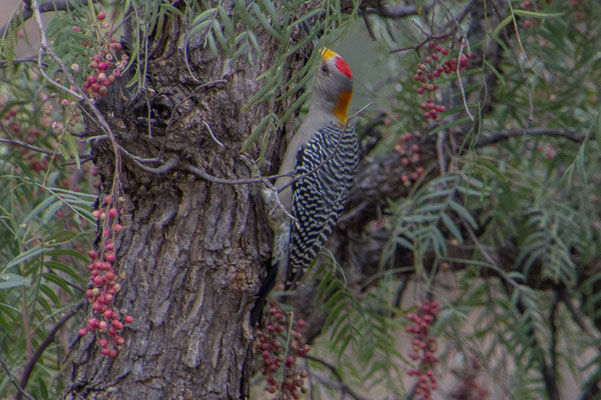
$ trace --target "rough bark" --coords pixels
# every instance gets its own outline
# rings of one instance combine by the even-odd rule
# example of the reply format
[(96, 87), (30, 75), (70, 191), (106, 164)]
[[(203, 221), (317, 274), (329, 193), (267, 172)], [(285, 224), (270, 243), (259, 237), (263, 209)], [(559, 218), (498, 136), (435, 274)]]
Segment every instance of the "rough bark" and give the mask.
[[(124, 86), (128, 77), (98, 105), (109, 120), (119, 144), (137, 157), (157, 157), (164, 145), (164, 160), (176, 158), (179, 165), (163, 174), (148, 173), (122, 153), (120, 177), (125, 213), (120, 219), (124, 229), (115, 244), (121, 287), (115, 304), (136, 318), (125, 333), (126, 341), (118, 356), (113, 359), (102, 356), (93, 336), (89, 334), (81, 340), (72, 362), (72, 384), (65, 397), (71, 399), (238, 399), (247, 397), (253, 335), (249, 323), (249, 314), (270, 254), (271, 238), (257, 185), (226, 185), (209, 182), (187, 172), (182, 166), (187, 162), (214, 176), (233, 179), (250, 177), (251, 170), (240, 158), (239, 151), (254, 126), (270, 111), (282, 115), (294, 98), (275, 104), (263, 104), (247, 110), (242, 109), (262, 85), (256, 77), (270, 67), (277, 46), (269, 35), (259, 33), (264, 56), (253, 65), (243, 62), (231, 64), (226, 58), (213, 56), (196, 42), (185, 51), (180, 45), (183, 31), (177, 21), (169, 21), (156, 41), (148, 67), (147, 86), (136, 96)], [(93, 144), (94, 161), (101, 176), (101, 191), (106, 194), (113, 180), (114, 156), (109, 139)], [(295, 127), (291, 124), (272, 134), (266, 158), (277, 163), (283, 136)], [(300, 50), (285, 67), (286, 74), (292, 75), (300, 69), (309, 50)], [(206, 123), (226, 148), (220, 147), (202, 121)], [(198, 80), (187, 71), (186, 58)], [(90, 133), (99, 132), (94, 124), (89, 124)], [(259, 155), (256, 147), (250, 151), (251, 158)], [(147, 117), (151, 114), (150, 131)]]

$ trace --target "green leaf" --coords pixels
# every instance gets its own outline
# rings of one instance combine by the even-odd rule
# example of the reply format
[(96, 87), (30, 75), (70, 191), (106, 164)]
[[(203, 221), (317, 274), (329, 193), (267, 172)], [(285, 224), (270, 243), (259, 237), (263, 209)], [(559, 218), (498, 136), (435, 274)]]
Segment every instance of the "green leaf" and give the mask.
[(491, 37), (496, 38), (498, 38), (498, 35), (501, 30), (506, 26), (513, 21), (513, 15), (509, 15), (497, 26), (493, 32), (492, 31)]
[(272, 121), (276, 117), (274, 113), (270, 113), (264, 117), (256, 126), (251, 134), (249, 138), (242, 147), (240, 151), (242, 153), (246, 152), (259, 136)]
[(74, 250), (70, 249), (52, 249), (46, 251), (46, 255), (53, 257), (56, 256), (73, 256), (87, 264), (90, 261), (88, 257)]
[(279, 41), (282, 42), (281, 33), (276, 30), (275, 30), (269, 22), (266, 17), (262, 12), (259, 6), (255, 3), (251, 4), (254, 12), (259, 22), (269, 34)]
[(561, 17), (565, 15), (564, 13), (547, 13), (531, 11), (526, 10), (514, 9), (514, 14), (530, 18), (546, 19), (547, 18), (557, 18)]
[(461, 242), (463, 242), (463, 238), (460, 231), (457, 226), (452, 220), (446, 213), (443, 213), (442, 215), (441, 213), (442, 221), (444, 224), (449, 230), (454, 237)]
[(66, 140), (70, 153), (73, 157), (75, 161), (77, 169), (81, 169), (81, 167), (79, 153), (78, 146), (73, 137), (70, 133), (67, 132), (64, 136)]
[(217, 57), (219, 53), (216, 45), (215, 40), (212, 33), (210, 32), (207, 33), (205, 44), (207, 42), (212, 53), (215, 57)]
[(291, 115), (305, 103), (310, 95), (310, 93), (309, 92), (305, 92), (293, 103), (279, 121), (278, 124), (280, 125), (286, 121)]
[(19, 275), (11, 273), (2, 273), (0, 276), (0, 289), (8, 289), (16, 287), (25, 286), (30, 286), (29, 280)]
[(50, 273), (43, 273), (42, 276), (46, 280), (55, 284), (67, 292), (71, 297), (75, 298), (76, 296), (74, 292), (72, 290), (69, 284), (64, 279), (57, 275)]
[(55, 261), (45, 261), (43, 265), (52, 270), (58, 270), (63, 272), (67, 274), (73, 278), (76, 281), (80, 283), (84, 283), (85, 281), (77, 272), (77, 271), (70, 267), (62, 263)]
[(506, 182), (508, 181), (504, 174), (498, 169), (487, 161), (483, 159), (478, 159), (477, 163), (483, 166), (487, 169), (494, 173), (497, 176), (503, 181)]
[(235, 36), (234, 26), (228, 14), (222, 6), (218, 8), (220, 19), (227, 35), (230, 39), (230, 40), (234, 38)]
[(2, 270), (5, 271), (15, 266), (30, 260), (36, 257), (45, 251), (46, 249), (40, 245), (39, 245), (26, 251), (21, 253), (10, 261)]

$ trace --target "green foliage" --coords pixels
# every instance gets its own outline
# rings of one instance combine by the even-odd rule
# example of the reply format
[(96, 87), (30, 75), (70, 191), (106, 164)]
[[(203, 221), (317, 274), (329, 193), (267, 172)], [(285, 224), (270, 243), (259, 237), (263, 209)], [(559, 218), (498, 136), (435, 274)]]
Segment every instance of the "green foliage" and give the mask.
[[(30, 179), (3, 173), (0, 177), (0, 184), (11, 189), (0, 194), (0, 252), (0, 344), (3, 359), (13, 372), (24, 367), (31, 355), (30, 351), (35, 351), (64, 312), (68, 310), (82, 298), (86, 283), (82, 267), (89, 259), (73, 248), (73, 243), (86, 244), (90, 238), (92, 219), (88, 208), (95, 197), (56, 187), (43, 186)], [(61, 386), (53, 382), (63, 365), (61, 361), (68, 349), (53, 344), (43, 355), (36, 365), (30, 380), (30, 389), (35, 398), (55, 398), (60, 395)], [(9, 386), (9, 377), (4, 374), (0, 384), (0, 393), (10, 393), (15, 389)], [(59, 211), (69, 216), (64, 218), (56, 217)], [(72, 336), (67, 329), (62, 335)]]

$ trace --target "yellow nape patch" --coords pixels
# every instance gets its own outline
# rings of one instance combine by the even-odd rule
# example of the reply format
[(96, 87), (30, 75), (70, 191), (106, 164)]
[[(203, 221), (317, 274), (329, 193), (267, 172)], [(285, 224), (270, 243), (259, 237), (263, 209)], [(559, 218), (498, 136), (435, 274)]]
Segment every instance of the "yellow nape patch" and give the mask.
[(347, 117), (348, 108), (352, 98), (352, 91), (345, 91), (340, 94), (334, 110), (334, 115), (344, 124), (346, 124), (348, 116)]
[(321, 54), (321, 58), (324, 60), (329, 60), (329, 59), (334, 57), (337, 56), (337, 53), (336, 53), (331, 50), (327, 48), (323, 48)]

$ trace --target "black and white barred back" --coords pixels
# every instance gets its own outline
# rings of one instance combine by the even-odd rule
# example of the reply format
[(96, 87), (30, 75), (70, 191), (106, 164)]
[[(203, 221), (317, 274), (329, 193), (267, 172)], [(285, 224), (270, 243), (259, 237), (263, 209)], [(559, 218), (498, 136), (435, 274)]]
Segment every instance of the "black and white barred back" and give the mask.
[[(347, 199), (358, 165), (358, 140), (354, 128), (348, 128), (341, 137), (342, 129), (330, 125), (320, 129), (312, 139), (298, 151), (294, 176), (304, 175), (318, 168), (315, 172), (293, 183), (292, 215), (297, 219), (297, 223), (291, 221), (289, 259), (285, 289), (295, 288), (298, 282), (330, 235)], [(320, 165), (327, 159), (326, 164)]]

